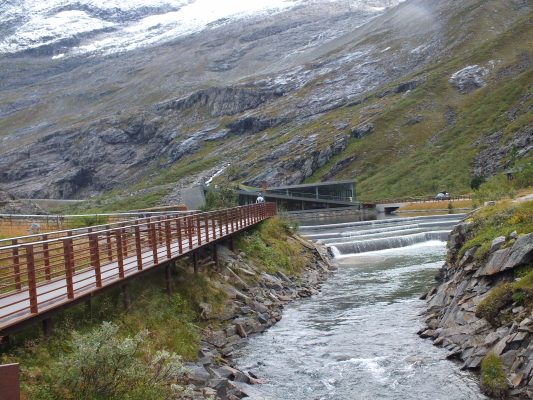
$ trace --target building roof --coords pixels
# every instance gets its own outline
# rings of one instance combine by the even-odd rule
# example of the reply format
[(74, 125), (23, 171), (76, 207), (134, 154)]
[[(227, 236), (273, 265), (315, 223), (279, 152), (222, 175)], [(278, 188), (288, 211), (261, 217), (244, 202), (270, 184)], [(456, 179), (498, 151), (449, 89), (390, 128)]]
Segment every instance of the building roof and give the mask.
[(344, 181), (335, 181), (321, 182), (305, 184), (293, 185), (282, 186), (272, 187), (267, 187), (266, 191), (273, 190), (278, 190), (293, 189), (310, 187), (325, 186), (330, 186), (346, 184), (351, 184), (355, 185), (355, 181), (353, 180), (348, 180)]

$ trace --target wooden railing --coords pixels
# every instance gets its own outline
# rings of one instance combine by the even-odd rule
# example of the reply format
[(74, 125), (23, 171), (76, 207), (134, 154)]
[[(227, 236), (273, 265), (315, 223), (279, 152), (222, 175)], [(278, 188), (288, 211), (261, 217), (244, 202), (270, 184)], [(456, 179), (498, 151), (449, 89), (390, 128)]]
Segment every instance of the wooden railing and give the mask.
[(49, 311), (101, 290), (107, 286), (114, 285), (143, 271), (174, 260), (183, 255), (230, 236), (276, 214), (276, 206), (273, 202), (178, 217), (174, 215), (131, 221), (110, 227), (94, 227), (83, 233), (72, 231), (63, 232), (61, 236), (39, 241), (0, 247), (0, 332), (42, 313)]

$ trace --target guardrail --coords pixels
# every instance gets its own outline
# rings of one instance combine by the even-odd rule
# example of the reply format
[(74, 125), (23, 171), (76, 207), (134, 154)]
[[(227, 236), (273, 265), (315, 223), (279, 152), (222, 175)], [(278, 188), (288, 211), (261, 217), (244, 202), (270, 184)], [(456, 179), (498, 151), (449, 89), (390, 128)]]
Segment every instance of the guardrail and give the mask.
[(0, 247), (17, 244), (49, 239), (63, 235), (67, 232), (80, 233), (87, 232), (89, 227), (77, 227), (77, 224), (91, 222), (106, 222), (98, 225), (93, 225), (92, 228), (99, 227), (110, 229), (110, 227), (128, 222), (156, 217), (163, 217), (169, 215), (174, 215), (178, 216), (198, 213), (197, 209), (190, 211), (154, 212), (133, 212), (68, 215), (32, 215), (0, 214), (0, 233), (5, 232), (18, 232), (31, 231), (31, 224), (38, 224), (37, 228), (40, 232), (27, 235), (15, 236), (5, 239), (0, 238)]
[(287, 195), (287, 192), (283, 190), (265, 190), (264, 195), (268, 197), (269, 194), (285, 196), (292, 197), (301, 198), (305, 198), (321, 200), (339, 201), (356, 203), (355, 199), (349, 197), (329, 195), (316, 195), (316, 192), (307, 192), (309, 193), (301, 192), (289, 192)]
[(168, 262), (202, 247), (230, 236), (276, 214), (277, 210), (274, 203), (263, 203), (223, 210), (182, 216), (171, 215), (154, 220), (138, 220), (128, 224), (120, 224), (111, 228), (93, 227), (82, 233), (67, 231), (63, 236), (40, 241), (0, 247), (0, 335), (7, 329), (45, 312), (61, 307), (78, 299), (92, 294), (146, 270)]
[(461, 195), (459, 196), (451, 196), (447, 199), (437, 199), (433, 196), (425, 196), (411, 197), (401, 198), (383, 199), (375, 201), (361, 201), (365, 204), (378, 204), (401, 203), (414, 203), (437, 202), (447, 201), (466, 200), (471, 200), (473, 196), (467, 195)]

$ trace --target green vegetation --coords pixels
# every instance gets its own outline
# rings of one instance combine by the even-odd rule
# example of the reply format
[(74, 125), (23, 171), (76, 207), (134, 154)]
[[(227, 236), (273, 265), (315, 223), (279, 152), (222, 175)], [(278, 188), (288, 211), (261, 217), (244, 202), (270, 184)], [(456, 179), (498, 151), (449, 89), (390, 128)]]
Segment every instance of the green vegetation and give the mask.
[(501, 325), (500, 315), (500, 311), (505, 307), (512, 303), (513, 299), (513, 286), (509, 283), (505, 283), (491, 290), (487, 296), (479, 303), (476, 309), (476, 316), (479, 318), (484, 318), (495, 327)]
[[(319, 181), (337, 162), (354, 157), (335, 177), (339, 179), (356, 178), (361, 199), (366, 200), (434, 194), (440, 190), (446, 190), (453, 194), (467, 193), (483, 183), (471, 175), (472, 162), (477, 153), (490, 145), (478, 140), (498, 132), (503, 133), (499, 145), (506, 144), (519, 129), (533, 123), (533, 115), (528, 111), (533, 104), (533, 71), (519, 68), (522, 58), (530, 54), (528, 37), (533, 33), (529, 18), (522, 18), (506, 32), (495, 38), (490, 33), (481, 41), (466, 41), (467, 46), (454, 53), (448, 61), (430, 65), (418, 73), (402, 78), (403, 83), (411, 78), (421, 81), (420, 86), (408, 93), (377, 95), (388, 88), (392, 89), (399, 81), (380, 89), (361, 104), (329, 113), (313, 122), (315, 132), (328, 132), (331, 128), (328, 118), (334, 113), (338, 120), (350, 121), (351, 127), (371, 122), (375, 128), (371, 134), (361, 139), (351, 138), (347, 148), (314, 173), (306, 182)], [(474, 63), (490, 69), (486, 86), (467, 94), (461, 94), (447, 82), (449, 78), (456, 71)], [(506, 162), (513, 167), (526, 166), (511, 186), (500, 187), (502, 196), (514, 188), (531, 186), (533, 178), (533, 156), (527, 156), (520, 160), (514, 151)], [(464, 13), (482, 13), (489, 20), (494, 17), (489, 9), (494, 3), (490, 6), (480, 5), (478, 10), (465, 10)], [(494, 59), (499, 60), (496, 66), (489, 64)], [(409, 122), (415, 117), (416, 123)]]
[(89, 215), (91, 216), (75, 217), (69, 221), (69, 228), (73, 229), (98, 225), (102, 225), (107, 224), (109, 220), (107, 216), (97, 215)]
[[(222, 316), (226, 310), (227, 293), (219, 286), (217, 271), (207, 271), (201, 274), (193, 274), (189, 261), (181, 259), (172, 275), (174, 291), (170, 297), (165, 290), (165, 275), (163, 270), (153, 272), (142, 279), (134, 280), (129, 284), (130, 297), (133, 301), (127, 311), (122, 305), (123, 295), (120, 289), (114, 289), (93, 298), (90, 311), (82, 303), (54, 316), (54, 335), (48, 339), (41, 338), (38, 324), (12, 336), (9, 344), (4, 345), (0, 354), (0, 363), (18, 362), (22, 365), (21, 384), (24, 398), (41, 400), (62, 399), (179, 399), (185, 389), (179, 384), (183, 373), (182, 361), (196, 360), (200, 343), (200, 331), (214, 321), (206, 322), (202, 312), (208, 304), (211, 318)], [(237, 245), (259, 269), (273, 272), (280, 271), (295, 273), (300, 272), (306, 262), (301, 243), (290, 236), (292, 229), (289, 223), (279, 218), (272, 218), (262, 223), (249, 233), (237, 237)]]
[(206, 202), (203, 208), (204, 211), (208, 211), (226, 208), (234, 207), (238, 205), (237, 200), (236, 187), (229, 185), (223, 184), (217, 189), (209, 188), (206, 195)]
[(467, 250), (475, 246), (480, 246), (474, 256), (479, 260), (483, 259), (487, 254), (489, 250), (493, 239), (499, 236), (503, 236), (508, 237), (511, 232), (515, 231), (519, 234), (523, 234), (533, 232), (533, 202), (515, 203), (509, 201), (505, 201), (493, 206), (489, 206), (482, 209), (472, 216), (471, 220), (472, 224), (468, 234), (468, 239), (462, 247), (459, 253), (459, 260)]
[(266, 271), (272, 273), (278, 270), (292, 274), (300, 272), (304, 266), (306, 260), (302, 254), (301, 245), (296, 240), (289, 236), (293, 231), (291, 225), (285, 220), (279, 217), (274, 217), (264, 222), (250, 232), (240, 236), (237, 240), (237, 247), (243, 251), (251, 261), (265, 267)]
[[(200, 303), (210, 303), (215, 310), (223, 301), (225, 295), (211, 283), (208, 276), (187, 274), (183, 263), (175, 277), (175, 291), (171, 297), (164, 290), (164, 271), (153, 273), (144, 279), (133, 281), (130, 287), (131, 298), (135, 300), (127, 312), (121, 305), (121, 293), (119, 289), (108, 292), (95, 298), (89, 314), (83, 305), (73, 307), (54, 318), (54, 334), (48, 341), (39, 336), (39, 327), (35, 326), (12, 337), (13, 342), (0, 356), (0, 363), (19, 362), (22, 366), (22, 389), (27, 397), (33, 399), (123, 399), (152, 399), (173, 398), (168, 391), (181, 390), (179, 386), (169, 386), (169, 379), (175, 383), (176, 373), (180, 371), (180, 359), (193, 360), (197, 357), (200, 337), (199, 330), (203, 323), (200, 317)], [(96, 346), (104, 336), (109, 343), (100, 354), (85, 354), (88, 346)], [(124, 371), (114, 377), (106, 376), (109, 368), (119, 362), (127, 364)], [(98, 387), (107, 385), (112, 378), (115, 393), (102, 392)], [(102, 369), (91, 370), (90, 365), (96, 362), (103, 363)], [(148, 374), (145, 379), (140, 379), (135, 375), (141, 371)], [(111, 322), (101, 326), (101, 321)]]
[(186, 371), (178, 355), (163, 350), (152, 353), (148, 346), (149, 334), (147, 330), (140, 331), (133, 337), (120, 337), (118, 326), (105, 321), (101, 326), (85, 334), (74, 332), (70, 340), (64, 345), (71, 350), (50, 366), (48, 375), (37, 385), (27, 386), (29, 398), (67, 399), (86, 400), (107, 399), (111, 400), (128, 399), (179, 399), (187, 390), (177, 383)]
[(510, 283), (505, 283), (491, 290), (488, 294), (478, 305), (476, 309), (476, 315), (480, 318), (484, 318), (494, 326), (499, 326), (506, 322), (506, 315), (502, 315), (501, 311), (514, 302), (523, 306), (529, 309), (533, 308), (533, 265), (521, 267), (515, 274), (517, 281)]
[(480, 184), (478, 188), (474, 192), (473, 198), (475, 205), (481, 205), (487, 201), (494, 201), (506, 198), (513, 198), (520, 189), (533, 187), (533, 162), (525, 162), (523, 161), (516, 164), (516, 172), (513, 173), (513, 179), (509, 180), (506, 175), (500, 174), (492, 177), (487, 181)]
[(481, 386), (484, 393), (495, 398), (505, 398), (507, 393), (508, 387), (506, 379), (506, 376), (501, 358), (493, 353), (488, 353), (482, 361), (481, 366)]

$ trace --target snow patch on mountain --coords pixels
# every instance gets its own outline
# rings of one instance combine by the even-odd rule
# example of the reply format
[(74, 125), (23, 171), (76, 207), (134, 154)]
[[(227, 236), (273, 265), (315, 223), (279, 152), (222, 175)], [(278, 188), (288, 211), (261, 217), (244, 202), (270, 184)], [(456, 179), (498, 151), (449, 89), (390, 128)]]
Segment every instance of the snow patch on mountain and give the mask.
[(269, 17), (283, 11), (312, 2), (329, 4), (334, 7), (338, 4), (366, 12), (381, 12), (387, 7), (396, 5), (403, 0), (226, 0), (28, 0), (6, 0), (0, 8), (0, 54), (12, 54), (24, 51), (45, 49), (41, 54), (47, 54), (56, 59), (71, 55), (90, 54), (111, 54), (165, 42), (237, 20), (261, 16)]

